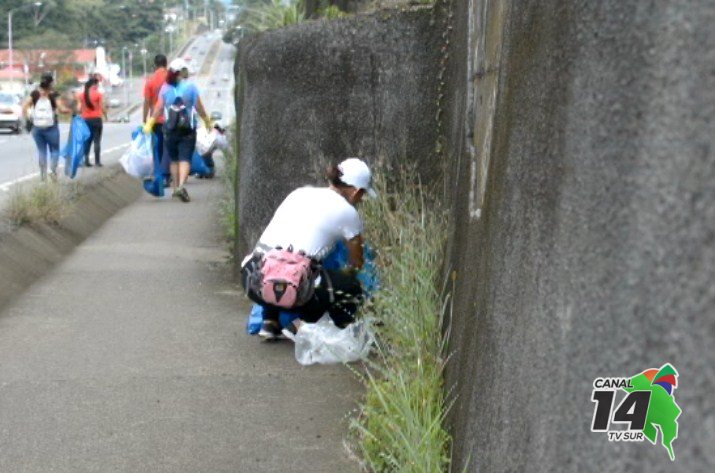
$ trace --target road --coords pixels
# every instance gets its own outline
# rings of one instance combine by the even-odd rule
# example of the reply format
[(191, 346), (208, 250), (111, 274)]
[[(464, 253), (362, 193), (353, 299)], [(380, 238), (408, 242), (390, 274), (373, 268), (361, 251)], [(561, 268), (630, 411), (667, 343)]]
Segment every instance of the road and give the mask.
[[(221, 42), (220, 35), (212, 32), (196, 37), (186, 52), (192, 56), (198, 72), (214, 42), (220, 42), (221, 46), (209, 74), (192, 78), (198, 85), (208, 112), (216, 110), (223, 114), (225, 123), (232, 121), (235, 114), (232, 100), (234, 47)], [(34, 142), (29, 134), (14, 135), (7, 133), (0, 133), (0, 149), (2, 153), (0, 169), (0, 203), (15, 184), (35, 179), (39, 176)], [(116, 162), (128, 145), (132, 129), (141, 124), (141, 107), (130, 116), (130, 123), (105, 123), (102, 144), (102, 159), (105, 164)], [(60, 125), (62, 145), (68, 134), (68, 125), (64, 124)], [(80, 173), (93, 172), (94, 168), (80, 169)], [(135, 91), (134, 102), (138, 103), (141, 99)], [(222, 80), (225, 75), (228, 80)]]

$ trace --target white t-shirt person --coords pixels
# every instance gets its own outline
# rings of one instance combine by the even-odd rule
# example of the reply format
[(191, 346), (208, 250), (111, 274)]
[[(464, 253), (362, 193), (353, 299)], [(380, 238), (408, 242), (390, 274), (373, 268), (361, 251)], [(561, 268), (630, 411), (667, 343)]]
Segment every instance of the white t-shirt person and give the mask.
[(356, 209), (342, 196), (330, 188), (302, 187), (291, 192), (277, 209), (272, 219), (259, 239), (258, 249), (264, 251), (263, 247), (275, 248), (279, 246), (285, 249), (292, 245), (294, 251), (303, 251), (309, 256), (321, 261), (340, 239), (351, 240), (363, 232), (363, 224)]

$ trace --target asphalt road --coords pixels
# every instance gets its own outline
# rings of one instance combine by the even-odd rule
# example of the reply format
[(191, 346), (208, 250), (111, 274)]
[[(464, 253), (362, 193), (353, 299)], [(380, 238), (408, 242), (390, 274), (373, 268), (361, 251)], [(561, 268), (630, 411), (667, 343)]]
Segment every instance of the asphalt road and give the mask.
[[(225, 100), (232, 97), (233, 85), (233, 63), (234, 47), (221, 42), (220, 36), (214, 33), (208, 33), (195, 38), (187, 53), (191, 55), (198, 71), (204, 62), (212, 44), (217, 41), (221, 43), (220, 49), (209, 75), (192, 77), (199, 85), (205, 105), (209, 112), (216, 110), (223, 112), (225, 124), (230, 122), (235, 114), (232, 100)], [(39, 176), (35, 146), (30, 134), (15, 135), (0, 131), (0, 203), (15, 184), (35, 180)], [(116, 162), (128, 145), (132, 129), (141, 124), (141, 107), (130, 116), (130, 123), (117, 123), (105, 122), (102, 143), (102, 159), (105, 164)], [(61, 124), (61, 147), (68, 135), (68, 124)], [(133, 102), (138, 104), (142, 98), (139, 93), (140, 87), (135, 87)], [(91, 169), (80, 169), (80, 173), (93, 172)], [(222, 80), (225, 75), (229, 80)]]

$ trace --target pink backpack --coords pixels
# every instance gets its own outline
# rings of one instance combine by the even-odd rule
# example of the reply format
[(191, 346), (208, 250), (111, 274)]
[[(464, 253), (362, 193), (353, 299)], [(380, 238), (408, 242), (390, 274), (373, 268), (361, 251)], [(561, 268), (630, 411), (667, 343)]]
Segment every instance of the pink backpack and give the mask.
[(288, 309), (305, 304), (312, 296), (314, 292), (314, 283), (316, 272), (313, 268), (311, 259), (302, 251), (296, 252), (290, 247), (286, 250), (276, 248), (269, 251), (263, 256), (260, 266), (260, 296), (266, 303)]

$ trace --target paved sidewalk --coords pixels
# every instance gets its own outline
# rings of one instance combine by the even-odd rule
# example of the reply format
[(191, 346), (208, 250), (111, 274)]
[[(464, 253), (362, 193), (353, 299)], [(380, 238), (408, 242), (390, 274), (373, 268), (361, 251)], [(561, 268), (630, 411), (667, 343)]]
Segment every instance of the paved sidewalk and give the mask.
[(0, 314), (0, 472), (188, 472), (357, 472), (357, 465), (348, 458), (342, 443), (347, 431), (347, 416), (361, 387), (349, 370), (341, 366), (301, 368), (294, 360), (290, 343), (266, 344), (246, 335), (244, 329), (248, 304), (228, 276), (227, 254), (217, 225), (216, 204), (221, 195), (221, 182), (193, 180), (188, 188), (193, 201), (189, 204), (145, 196), (110, 220), (71, 255)]

